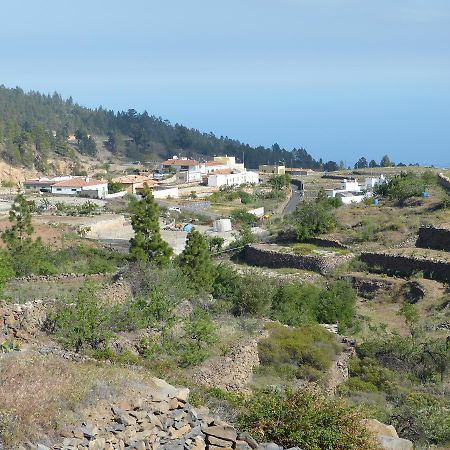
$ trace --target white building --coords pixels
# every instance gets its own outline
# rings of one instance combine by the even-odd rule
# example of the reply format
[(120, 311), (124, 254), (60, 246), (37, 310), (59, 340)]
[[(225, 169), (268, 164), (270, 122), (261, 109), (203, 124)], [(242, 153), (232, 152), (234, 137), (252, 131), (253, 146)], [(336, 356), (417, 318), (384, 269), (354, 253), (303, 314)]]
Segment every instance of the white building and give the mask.
[(173, 156), (172, 159), (166, 160), (161, 163), (161, 167), (162, 171), (167, 171), (172, 170), (176, 172), (178, 181), (183, 183), (200, 182), (202, 178), (201, 169), (200, 171), (201, 164), (195, 160), (191, 160), (187, 158), (178, 158), (177, 156)]
[(108, 193), (108, 182), (105, 180), (97, 180), (89, 179), (89, 177), (72, 177), (62, 181), (58, 181), (51, 185), (51, 194), (70, 195), (75, 195), (79, 194), (99, 198), (104, 198)]
[(231, 170), (221, 171), (222, 172), (211, 173), (208, 177), (208, 186), (214, 187), (229, 186), (238, 186), (244, 184), (259, 184), (259, 174), (256, 172), (247, 171), (233, 172)]
[(386, 180), (385, 176), (382, 174), (378, 177), (367, 177), (366, 176), (364, 185), (365, 189), (373, 189), (376, 185), (381, 184), (382, 184), (387, 181)]

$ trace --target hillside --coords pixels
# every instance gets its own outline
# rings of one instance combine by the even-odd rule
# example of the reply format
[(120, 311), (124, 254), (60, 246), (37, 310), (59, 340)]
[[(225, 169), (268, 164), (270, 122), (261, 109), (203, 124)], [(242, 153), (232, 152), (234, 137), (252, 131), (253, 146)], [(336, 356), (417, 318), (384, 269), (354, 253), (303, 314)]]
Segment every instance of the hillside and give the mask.
[[(295, 148), (289, 151), (275, 144), (270, 148), (260, 147), (252, 147), (237, 140), (188, 128), (180, 124), (172, 124), (168, 121), (146, 112), (139, 113), (133, 109), (126, 111), (116, 112), (102, 108), (91, 109), (78, 105), (72, 98), (64, 99), (58, 94), (47, 95), (36, 92), (25, 92), (19, 88), (11, 89), (0, 85), (0, 145), (1, 155), (4, 160), (16, 166), (21, 165), (41, 171), (47, 171), (50, 157), (77, 159), (77, 152), (96, 157), (100, 147), (104, 145), (114, 156), (122, 156), (135, 160), (148, 161), (171, 156), (176, 152), (189, 156), (206, 159), (218, 154), (232, 155), (245, 160), (248, 167), (253, 168), (268, 162), (289, 161), (295, 167), (320, 168), (322, 163), (315, 160), (304, 148)], [(75, 145), (69, 145), (67, 138), (76, 135)]]

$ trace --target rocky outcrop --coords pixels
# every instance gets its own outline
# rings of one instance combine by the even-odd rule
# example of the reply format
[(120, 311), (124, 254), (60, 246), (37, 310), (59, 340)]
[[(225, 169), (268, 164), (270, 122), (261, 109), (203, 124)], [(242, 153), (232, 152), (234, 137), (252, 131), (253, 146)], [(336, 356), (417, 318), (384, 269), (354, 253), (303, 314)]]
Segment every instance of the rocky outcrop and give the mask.
[(275, 245), (271, 246), (266, 244), (247, 245), (243, 251), (243, 259), (248, 263), (257, 266), (261, 266), (273, 268), (294, 268), (308, 270), (323, 274), (327, 274), (336, 267), (354, 257), (351, 253), (343, 255), (330, 252), (322, 254), (306, 255), (298, 255), (292, 252), (284, 251)]

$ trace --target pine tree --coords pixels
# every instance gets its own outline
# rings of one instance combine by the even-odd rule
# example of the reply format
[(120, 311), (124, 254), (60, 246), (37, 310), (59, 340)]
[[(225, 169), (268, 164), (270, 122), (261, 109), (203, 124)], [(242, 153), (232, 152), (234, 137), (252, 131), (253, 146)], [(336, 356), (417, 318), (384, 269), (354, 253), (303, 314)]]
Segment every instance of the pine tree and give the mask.
[(25, 197), (22, 193), (18, 193), (15, 198), (9, 213), (9, 219), (13, 224), (10, 228), (4, 231), (1, 236), (3, 241), (11, 252), (13, 256), (15, 252), (22, 252), (26, 247), (32, 243), (31, 236), (34, 230), (31, 221), (31, 207)]
[(189, 234), (185, 248), (178, 258), (178, 262), (184, 274), (190, 279), (193, 284), (203, 288), (208, 291), (211, 291), (215, 277), (215, 269), (211, 257), (207, 239), (199, 232), (194, 229)]
[(132, 202), (131, 207), (132, 216), (131, 223), (136, 236), (130, 240), (131, 246), (130, 251), (135, 260), (151, 261), (159, 265), (167, 265), (170, 261), (172, 250), (166, 242), (161, 238), (159, 223), (159, 209), (149, 188), (144, 186), (141, 200)]

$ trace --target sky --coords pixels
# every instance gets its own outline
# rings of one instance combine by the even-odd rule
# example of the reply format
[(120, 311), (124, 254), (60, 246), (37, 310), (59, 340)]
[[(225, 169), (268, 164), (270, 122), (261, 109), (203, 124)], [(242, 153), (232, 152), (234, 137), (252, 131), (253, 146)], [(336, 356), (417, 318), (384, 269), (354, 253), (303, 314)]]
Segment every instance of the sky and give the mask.
[(269, 146), (276, 142), (287, 149), (304, 147), (317, 159), (342, 161), (352, 166), (359, 157), (378, 160), (386, 153), (396, 162), (450, 166), (450, 0), (165, 0), (79, 0), (72, 2), (57, 0), (3, 0), (0, 31), (0, 84), (48, 93), (58, 92), (86, 106), (122, 110), (133, 108), (203, 131), (231, 137), (253, 145)]

